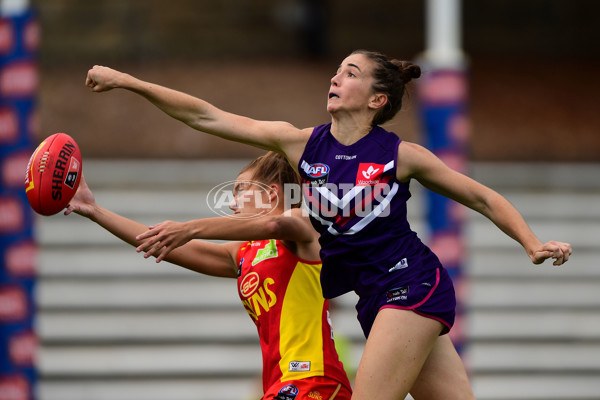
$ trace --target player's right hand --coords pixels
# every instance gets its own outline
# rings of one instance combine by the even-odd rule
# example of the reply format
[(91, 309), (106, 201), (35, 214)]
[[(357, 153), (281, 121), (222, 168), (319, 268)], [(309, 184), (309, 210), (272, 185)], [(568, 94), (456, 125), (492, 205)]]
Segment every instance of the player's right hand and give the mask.
[(99, 92), (106, 91), (110, 90), (119, 86), (118, 83), (119, 78), (123, 73), (104, 66), (94, 65), (88, 72), (86, 78), (85, 85), (90, 88), (95, 92)]
[(86, 217), (90, 218), (92, 215), (96, 207), (96, 204), (94, 196), (87, 184), (83, 175), (83, 173), (81, 179), (78, 189), (75, 194), (75, 195), (65, 210), (64, 215), (68, 215), (73, 212)]

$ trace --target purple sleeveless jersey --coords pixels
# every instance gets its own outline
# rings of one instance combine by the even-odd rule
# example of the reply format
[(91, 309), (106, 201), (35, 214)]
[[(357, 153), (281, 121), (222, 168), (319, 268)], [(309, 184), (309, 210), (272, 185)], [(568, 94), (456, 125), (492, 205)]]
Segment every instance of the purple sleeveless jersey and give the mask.
[(361, 297), (375, 295), (401, 286), (406, 282), (413, 282), (432, 274), (441, 265), (438, 259), (411, 229), (407, 219), (407, 201), (410, 197), (409, 183), (400, 182), (395, 178), (397, 151), (400, 140), (396, 135), (376, 126), (369, 134), (350, 146), (341, 145), (330, 133), (331, 123), (315, 127), (299, 163), (299, 169), (304, 185), (304, 199), (309, 211), (312, 224), (320, 234), (321, 256), (323, 262), (321, 281), (324, 297), (332, 298), (353, 290)]

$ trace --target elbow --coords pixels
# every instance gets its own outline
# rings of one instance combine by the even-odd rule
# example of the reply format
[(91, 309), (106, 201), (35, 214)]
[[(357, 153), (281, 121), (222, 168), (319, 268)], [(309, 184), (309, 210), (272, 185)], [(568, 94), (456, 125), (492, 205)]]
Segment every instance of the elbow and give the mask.
[(492, 191), (489, 195), (482, 198), (476, 203), (476, 207), (474, 209), (489, 219), (494, 221), (497, 215), (502, 214), (506, 208), (507, 201), (502, 196), (497, 193)]
[(280, 221), (276, 218), (270, 218), (264, 225), (265, 234), (268, 238), (272, 238), (279, 239), (282, 231), (282, 225)]
[(189, 113), (181, 116), (179, 120), (195, 130), (202, 131), (206, 130), (206, 126), (207, 122), (205, 118), (201, 114), (194, 112)]
[(265, 239), (287, 239), (286, 234), (286, 226), (285, 221), (282, 216), (276, 216), (272, 217), (269, 217), (267, 221), (266, 220), (263, 226), (265, 235)]

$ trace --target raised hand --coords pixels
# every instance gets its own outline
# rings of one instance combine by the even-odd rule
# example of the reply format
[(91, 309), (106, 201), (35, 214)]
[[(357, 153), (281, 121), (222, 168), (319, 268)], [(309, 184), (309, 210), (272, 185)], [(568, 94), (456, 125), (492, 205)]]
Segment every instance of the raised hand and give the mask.
[(535, 250), (533, 254), (530, 257), (534, 264), (542, 264), (545, 260), (550, 258), (554, 259), (553, 265), (558, 266), (563, 264), (567, 262), (572, 253), (572, 249), (570, 244), (568, 243), (553, 241), (551, 241), (544, 244), (539, 248)]
[(120, 86), (120, 81), (126, 74), (112, 69), (108, 67), (95, 65), (88, 72), (86, 78), (85, 85), (91, 88), (95, 92), (100, 92), (107, 91)]

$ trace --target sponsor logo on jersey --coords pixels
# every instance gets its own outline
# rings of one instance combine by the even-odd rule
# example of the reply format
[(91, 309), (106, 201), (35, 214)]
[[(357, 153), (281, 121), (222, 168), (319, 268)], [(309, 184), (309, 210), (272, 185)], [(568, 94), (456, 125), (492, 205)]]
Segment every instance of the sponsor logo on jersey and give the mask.
[(259, 263), (267, 259), (274, 258), (278, 256), (278, 252), (275, 240), (270, 240), (265, 246), (265, 247), (257, 251), (256, 256), (252, 262), (252, 267)]
[(307, 176), (307, 181), (314, 185), (321, 186), (327, 184), (328, 176), (330, 171), (330, 167), (323, 163), (316, 163), (310, 164), (303, 160), (302, 159), (301, 168)]
[(308, 398), (316, 400), (323, 400), (323, 396), (321, 395), (319, 391), (312, 391), (308, 393)]
[(405, 286), (403, 287), (395, 288), (388, 291), (387, 294), (387, 301), (388, 303), (393, 301), (400, 300), (407, 300), (407, 295), (409, 291), (409, 286)]
[(346, 155), (342, 154), (340, 155), (336, 155), (335, 158), (337, 160), (351, 160), (356, 159), (357, 155)]
[(298, 394), (299, 392), (298, 388), (295, 385), (291, 384), (287, 384), (279, 390), (278, 394), (276, 398), (278, 400), (294, 400)]
[(293, 372), (297, 372), (310, 371), (311, 366), (311, 362), (309, 361), (291, 361), (289, 364), (289, 371)]
[(356, 186), (371, 186), (376, 185), (380, 183), (380, 178), (385, 166), (381, 164), (369, 163), (360, 163), (358, 168), (356, 180)]
[(330, 170), (329, 166), (325, 164), (321, 163), (317, 163), (315, 164), (311, 164), (306, 171), (308, 175), (312, 178), (320, 178), (328, 174)]
[(406, 258), (404, 258), (400, 260), (396, 265), (389, 269), (389, 273), (390, 272), (397, 270), (408, 268), (408, 263)]

